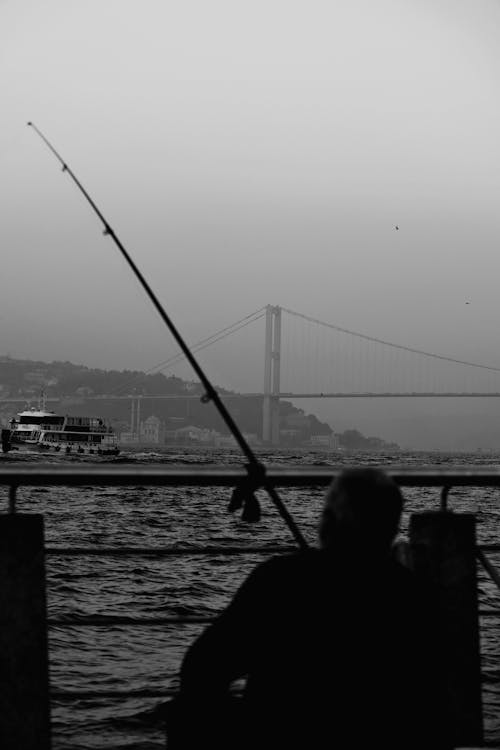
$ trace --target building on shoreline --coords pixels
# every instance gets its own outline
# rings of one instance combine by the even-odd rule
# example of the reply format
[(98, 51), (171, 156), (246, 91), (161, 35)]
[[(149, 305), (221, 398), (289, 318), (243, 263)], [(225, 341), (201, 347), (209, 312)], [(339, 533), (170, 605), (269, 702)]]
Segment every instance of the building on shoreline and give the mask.
[[(165, 443), (170, 444), (185, 444), (231, 448), (237, 447), (237, 443), (232, 435), (223, 434), (213, 429), (203, 428), (193, 425), (165, 431)], [(242, 433), (248, 444), (259, 445), (261, 442), (256, 434), (250, 433)]]
[[(194, 425), (185, 425), (169, 429), (165, 428), (165, 423), (155, 416), (151, 416), (140, 422), (138, 431), (129, 430), (120, 432), (119, 442), (124, 445), (190, 445), (234, 448), (238, 445), (232, 435), (222, 434), (216, 430)], [(249, 444), (254, 445), (260, 445), (261, 441), (255, 433), (242, 433)]]
[(333, 450), (339, 450), (340, 446), (338, 436), (333, 432), (329, 434), (311, 435), (309, 442), (310, 447), (315, 447)]
[(153, 415), (139, 423), (139, 431), (126, 431), (120, 433), (120, 443), (127, 444), (149, 444), (156, 445), (165, 443), (165, 424), (157, 417)]

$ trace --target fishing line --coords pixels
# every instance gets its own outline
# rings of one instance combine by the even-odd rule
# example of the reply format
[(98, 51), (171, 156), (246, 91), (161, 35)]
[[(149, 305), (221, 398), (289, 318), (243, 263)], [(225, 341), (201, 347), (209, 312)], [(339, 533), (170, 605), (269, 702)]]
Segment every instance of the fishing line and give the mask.
[(246, 485), (236, 489), (232, 496), (237, 495), (237, 502), (233, 504), (233, 508), (245, 503), (243, 518), (250, 520), (250, 516), (257, 517), (259, 512), (257, 501), (253, 495), (254, 491), (261, 487), (265, 489), (300, 547), (304, 550), (309, 546), (275, 489), (266, 477), (266, 469), (258, 460), (221, 399), (187, 345), (149, 285), (145, 278), (104, 216), (71, 169), (44, 135), (31, 121), (26, 124), (35, 131), (61, 164), (63, 172), (67, 172), (96, 214), (104, 226), (103, 234), (110, 236), (139, 282), (203, 385), (205, 393), (201, 400), (205, 403), (212, 402), (235, 439), (247, 460), (246, 468), (248, 477)]

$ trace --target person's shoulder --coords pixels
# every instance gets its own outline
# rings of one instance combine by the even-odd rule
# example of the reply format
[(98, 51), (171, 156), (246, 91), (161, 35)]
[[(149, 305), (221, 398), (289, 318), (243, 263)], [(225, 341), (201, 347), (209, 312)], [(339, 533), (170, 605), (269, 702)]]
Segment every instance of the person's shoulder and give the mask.
[(401, 593), (415, 602), (417, 606), (430, 607), (435, 605), (437, 597), (437, 592), (434, 583), (418, 574), (409, 567), (396, 560), (391, 560), (389, 568), (393, 584), (398, 588)]
[(308, 549), (306, 550), (299, 550), (296, 552), (272, 556), (257, 566), (254, 572), (260, 576), (270, 577), (286, 575), (292, 575), (300, 571), (310, 570), (321, 563), (321, 555), (318, 549)]
[(285, 569), (295, 567), (300, 567), (317, 564), (321, 558), (321, 550), (313, 548), (309, 548), (304, 550), (298, 550), (295, 552), (271, 556), (263, 565), (267, 564), (271, 567), (281, 568)]
[(407, 587), (412, 590), (420, 588), (421, 584), (418, 577), (412, 569), (407, 565), (393, 558), (389, 558), (387, 562), (385, 570), (388, 577), (392, 579), (396, 585), (400, 585), (402, 587)]

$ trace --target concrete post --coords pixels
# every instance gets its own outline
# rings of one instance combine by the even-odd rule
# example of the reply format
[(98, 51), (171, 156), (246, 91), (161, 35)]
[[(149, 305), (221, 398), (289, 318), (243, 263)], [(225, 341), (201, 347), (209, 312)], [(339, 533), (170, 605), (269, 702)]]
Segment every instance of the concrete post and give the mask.
[(44, 558), (43, 518), (39, 515), (20, 515), (12, 513), (0, 515), (0, 747), (5, 750), (50, 750), (50, 739), (49, 679)]
[(410, 521), (409, 534), (414, 571), (431, 581), (437, 589), (445, 639), (445, 660), (447, 672), (447, 686), (454, 732), (454, 746), (480, 746), (483, 742), (478, 600), (475, 548), (475, 518), (473, 514), (457, 514), (449, 512), (426, 512), (413, 515)]

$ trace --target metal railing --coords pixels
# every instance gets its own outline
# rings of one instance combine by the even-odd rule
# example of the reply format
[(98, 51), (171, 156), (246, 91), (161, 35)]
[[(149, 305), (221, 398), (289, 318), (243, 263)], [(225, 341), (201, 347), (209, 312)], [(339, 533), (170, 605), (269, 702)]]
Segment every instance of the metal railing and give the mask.
[[(0, 466), (0, 486), (82, 486), (89, 485), (144, 486), (234, 486), (248, 478), (248, 472), (242, 467), (207, 468), (203, 466), (175, 467), (162, 465), (132, 466), (102, 464), (56, 465), (32, 463), (9, 463), (6, 457), (6, 463)], [(482, 487), (500, 487), (500, 468), (490, 467), (473, 468), (467, 466), (411, 468), (407, 467), (384, 466), (383, 471), (402, 487), (437, 487), (448, 488), (461, 486)], [(327, 486), (346, 466), (324, 466), (276, 467), (267, 468), (266, 479), (277, 487), (292, 487)]]
[[(224, 468), (152, 466), (135, 466), (82, 464), (77, 466), (6, 463), (0, 467), (0, 485), (9, 488), (7, 507), (8, 513), (15, 513), (19, 504), (16, 491), (23, 487), (55, 486), (194, 487), (234, 487), (248, 478), (245, 468), (228, 467)], [(388, 466), (383, 470), (402, 487), (436, 487), (441, 489), (436, 503), (442, 511), (450, 510), (450, 489), (454, 487), (500, 487), (500, 469), (488, 467), (472, 468), (468, 466), (412, 468)], [(162, 558), (183, 556), (260, 554), (267, 555), (297, 550), (295, 545), (274, 546), (143, 547), (46, 547), (45, 555), (66, 557), (99, 556)], [(131, 618), (115, 616), (99, 615), (79, 620), (71, 616), (52, 618), (48, 621), (49, 627), (106, 627), (112, 626), (142, 627), (171, 626), (208, 623), (212, 618), (200, 616)], [(267, 470), (267, 479), (276, 487), (291, 488), (326, 487), (345, 467), (327, 467), (272, 467)], [(52, 698), (63, 699), (147, 697), (165, 698), (173, 695), (171, 690), (146, 690), (135, 691), (51, 691)], [(500, 552), (500, 543), (479, 545), (476, 556), (496, 585), (500, 588), (500, 575), (486, 556), (485, 552)], [(489, 609), (478, 612), (483, 617), (500, 617), (500, 609)]]

